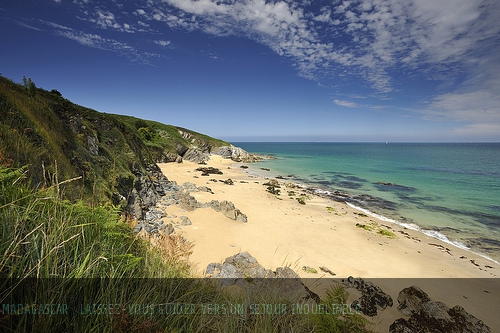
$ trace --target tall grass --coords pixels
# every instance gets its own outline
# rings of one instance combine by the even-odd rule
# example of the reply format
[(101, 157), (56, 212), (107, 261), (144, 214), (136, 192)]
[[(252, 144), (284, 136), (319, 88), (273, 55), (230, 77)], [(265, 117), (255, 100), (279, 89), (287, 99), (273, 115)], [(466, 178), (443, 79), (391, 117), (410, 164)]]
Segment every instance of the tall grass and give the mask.
[[(189, 267), (179, 255), (170, 255), (167, 259), (159, 248), (150, 248), (149, 244), (135, 236), (130, 227), (121, 218), (118, 210), (111, 206), (91, 207), (81, 202), (73, 204), (60, 198), (58, 193), (64, 185), (59, 183), (47, 188), (34, 190), (25, 182), (24, 169), (15, 169), (0, 166), (0, 229), (1, 234), (0, 251), (2, 255), (0, 261), (1, 292), (0, 304), (16, 304), (14, 312), (19, 312), (19, 304), (23, 304), (21, 312), (31, 312), (41, 304), (63, 304), (69, 309), (65, 316), (41, 314), (33, 315), (17, 314), (2, 308), (3, 314), (0, 321), (0, 330), (53, 332), (54, 327), (80, 331), (104, 330), (125, 331), (147, 327), (162, 330), (166, 327), (184, 327), (178, 316), (169, 316), (153, 321), (145, 315), (125, 311), (121, 314), (96, 315), (92, 313), (82, 314), (80, 309), (85, 309), (85, 304), (118, 304), (125, 309), (132, 304), (157, 304), (169, 302), (196, 303), (200, 297), (195, 292), (207, 287), (197, 286), (187, 279), (181, 279), (189, 276)], [(157, 278), (169, 278), (170, 283), (165, 283)], [(197, 316), (192, 316), (189, 320), (195, 320)]]
[[(132, 332), (367, 332), (366, 323), (357, 316), (322, 316), (318, 314), (295, 314), (290, 310), (301, 301), (280, 292), (280, 282), (269, 288), (263, 285), (237, 293), (199, 279), (193, 279), (186, 259), (192, 247), (180, 235), (157, 238), (153, 243), (137, 237), (114, 206), (89, 206), (82, 202), (71, 203), (62, 199), (61, 194), (68, 182), (58, 182), (57, 177), (53, 177), (51, 186), (33, 190), (26, 177), (26, 168), (11, 168), (0, 164), (0, 254), (0, 331), (23, 332), (73, 331)], [(326, 302), (345, 302), (345, 293), (331, 295)], [(261, 305), (279, 307), (277, 312)]]

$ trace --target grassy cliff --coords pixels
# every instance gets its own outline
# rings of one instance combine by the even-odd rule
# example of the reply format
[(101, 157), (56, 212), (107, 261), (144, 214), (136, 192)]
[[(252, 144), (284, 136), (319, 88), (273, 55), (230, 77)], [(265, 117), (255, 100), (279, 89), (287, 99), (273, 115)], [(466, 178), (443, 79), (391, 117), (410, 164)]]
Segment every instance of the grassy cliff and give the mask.
[(119, 182), (124, 183), (125, 178), (132, 185), (138, 172), (143, 172), (156, 162), (161, 162), (178, 160), (191, 147), (207, 153), (216, 148), (230, 145), (228, 143), (182, 128), (127, 116), (102, 113), (77, 105), (62, 97), (57, 90), (48, 91), (36, 87), (34, 82), (25, 79), (22, 85), (0, 76), (0, 156), (4, 164), (14, 167), (27, 166), (32, 185), (43, 186), (57, 176), (59, 180), (82, 177), (79, 181), (72, 182), (65, 194), (69, 199), (85, 198), (100, 202), (108, 201), (117, 195)]

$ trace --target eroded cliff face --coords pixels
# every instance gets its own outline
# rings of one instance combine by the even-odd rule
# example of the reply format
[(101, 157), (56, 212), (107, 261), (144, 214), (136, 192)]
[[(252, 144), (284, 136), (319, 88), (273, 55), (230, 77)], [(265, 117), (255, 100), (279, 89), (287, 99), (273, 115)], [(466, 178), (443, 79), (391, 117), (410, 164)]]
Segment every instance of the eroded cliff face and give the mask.
[(50, 186), (54, 179), (64, 180), (81, 177), (66, 185), (65, 195), (67, 199), (91, 201), (95, 204), (110, 202), (121, 207), (126, 215), (137, 220), (144, 219), (146, 213), (172, 185), (160, 171), (156, 164), (160, 162), (181, 162), (187, 160), (199, 163), (206, 163), (209, 159), (210, 154), (217, 153), (225, 157), (243, 161), (249, 155), (227, 143), (187, 129), (132, 117), (102, 113), (74, 104), (60, 95), (39, 88), (29, 94), (23, 86), (0, 76), (0, 151), (5, 161), (9, 161), (9, 166), (16, 167), (28, 166), (29, 175), (33, 186)]

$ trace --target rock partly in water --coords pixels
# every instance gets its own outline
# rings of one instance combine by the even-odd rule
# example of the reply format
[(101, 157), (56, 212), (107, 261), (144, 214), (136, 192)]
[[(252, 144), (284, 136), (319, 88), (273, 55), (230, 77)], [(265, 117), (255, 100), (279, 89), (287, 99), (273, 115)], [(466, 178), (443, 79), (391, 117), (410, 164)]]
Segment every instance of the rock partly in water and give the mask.
[(460, 333), (464, 332), (471, 333), (490, 333), (491, 329), (480, 320), (467, 312), (459, 305), (449, 308), (442, 302), (432, 301), (428, 295), (418, 287), (412, 286), (402, 290), (398, 296), (398, 310), (405, 315), (410, 316), (408, 320), (401, 318), (396, 320), (390, 327), (390, 333), (410, 333), (414, 332), (429, 333), (447, 332), (448, 333)]

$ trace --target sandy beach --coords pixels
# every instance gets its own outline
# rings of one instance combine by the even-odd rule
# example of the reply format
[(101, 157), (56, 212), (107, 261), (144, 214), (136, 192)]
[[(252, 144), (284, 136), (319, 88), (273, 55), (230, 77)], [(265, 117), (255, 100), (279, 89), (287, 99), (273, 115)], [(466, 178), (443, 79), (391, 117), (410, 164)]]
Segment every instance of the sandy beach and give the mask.
[[(282, 266), (289, 266), (308, 281), (332, 277), (318, 268), (324, 266), (341, 278), (351, 276), (377, 280), (381, 287), (391, 291), (395, 306), (384, 311), (388, 317), (397, 316), (397, 292), (413, 284), (407, 279), (430, 278), (428, 286), (421, 286), (433, 300), (444, 302), (450, 307), (458, 304), (490, 326), (493, 333), (500, 324), (496, 311), (500, 308), (500, 299), (498, 277), (500, 267), (494, 262), (418, 232), (368, 216), (346, 204), (308, 194), (304, 206), (297, 199), (303, 191), (299, 188), (286, 186), (287, 180), (278, 180), (281, 185), (281, 195), (277, 196), (266, 191), (268, 179), (247, 173), (237, 162), (214, 155), (206, 166), (221, 169), (223, 175), (202, 176), (200, 171), (194, 171), (201, 166), (191, 162), (158, 164), (168, 179), (181, 185), (187, 182), (210, 188), (213, 193), (200, 191), (190, 193), (201, 203), (213, 200), (229, 200), (249, 219), (246, 223), (234, 221), (210, 208), (199, 208), (191, 212), (174, 205), (168, 207), (164, 221), (173, 223), (177, 232), (181, 233), (195, 245), (190, 259), (196, 275), (201, 277), (209, 263), (223, 262), (225, 258), (240, 252), (247, 251), (265, 267), (272, 269)], [(378, 318), (377, 329), (386, 330), (390, 321)], [(185, 226), (180, 225), (180, 216), (187, 216), (193, 224)], [(447, 278), (446, 288), (431, 281)], [(394, 237), (381, 234), (380, 230), (393, 232)], [(313, 267), (318, 273), (303, 270), (304, 266)], [(228, 185), (221, 181), (231, 179), (234, 185)]]

